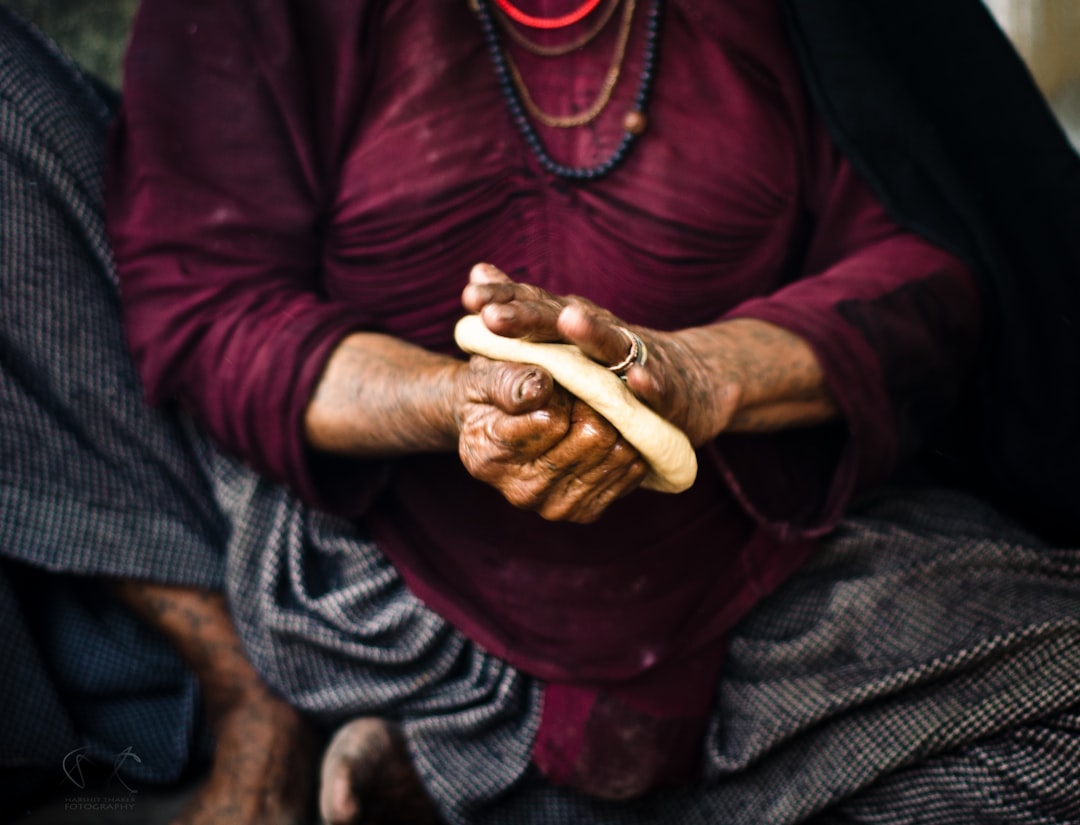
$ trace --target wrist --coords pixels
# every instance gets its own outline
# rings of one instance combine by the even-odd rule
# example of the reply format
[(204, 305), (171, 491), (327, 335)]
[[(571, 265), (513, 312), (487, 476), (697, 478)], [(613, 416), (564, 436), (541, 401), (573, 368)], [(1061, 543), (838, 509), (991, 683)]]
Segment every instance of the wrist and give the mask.
[(668, 417), (685, 432), (695, 446), (705, 444), (730, 427), (744, 405), (745, 390), (743, 357), (735, 335), (722, 324), (690, 328), (669, 334), (657, 349), (658, 372), (663, 384), (682, 383), (681, 389), (672, 386), (660, 392), (681, 401), (682, 409), (672, 410)]
[(721, 378), (714, 391), (725, 394), (724, 381), (735, 387), (727, 389), (729, 406), (717, 399), (718, 413), (723, 419), (722, 431), (761, 432), (820, 423), (836, 416), (837, 408), (816, 353), (806, 341), (788, 330), (771, 323), (752, 318), (738, 318), (721, 322), (709, 328), (717, 334), (716, 359), (710, 368), (721, 371)]
[(690, 397), (697, 399), (689, 405), (698, 420), (691, 419), (689, 425), (702, 439), (697, 442), (691, 430), (686, 431), (697, 444), (709, 441), (721, 432), (766, 432), (822, 422), (837, 416), (837, 407), (817, 357), (808, 343), (784, 328), (746, 317), (717, 323), (711, 326), (688, 329), (676, 335), (692, 354), (689, 363), (694, 364), (689, 380), (697, 388), (691, 388)]
[(321, 451), (358, 457), (384, 457), (413, 453), (456, 449), (457, 440), (454, 397), (462, 363), (448, 356), (435, 354), (394, 338), (377, 334), (357, 333), (346, 338), (331, 354), (315, 392), (305, 412), (304, 425), (306, 439), (313, 448)]

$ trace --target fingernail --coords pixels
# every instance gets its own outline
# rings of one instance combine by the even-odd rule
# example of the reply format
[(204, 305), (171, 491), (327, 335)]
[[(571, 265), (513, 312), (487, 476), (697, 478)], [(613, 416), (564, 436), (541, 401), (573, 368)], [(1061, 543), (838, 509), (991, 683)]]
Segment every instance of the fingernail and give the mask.
[(543, 383), (539, 372), (535, 371), (530, 371), (522, 380), (518, 385), (517, 401), (522, 401), (531, 400), (537, 397), (541, 392)]

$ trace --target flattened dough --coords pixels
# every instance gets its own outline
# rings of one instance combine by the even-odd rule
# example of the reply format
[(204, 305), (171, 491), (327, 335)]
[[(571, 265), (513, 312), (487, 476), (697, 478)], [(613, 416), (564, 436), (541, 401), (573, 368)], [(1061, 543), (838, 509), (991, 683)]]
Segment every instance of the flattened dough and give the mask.
[(677, 493), (688, 489), (696, 479), (697, 465), (695, 452), (689, 440), (682, 431), (640, 402), (617, 375), (587, 357), (574, 345), (530, 342), (500, 336), (491, 332), (477, 314), (461, 318), (455, 329), (455, 340), (464, 351), (497, 360), (531, 364), (546, 369), (558, 384), (589, 405), (614, 426), (630, 444), (636, 448), (649, 465), (652, 471), (642, 486), (662, 492)]

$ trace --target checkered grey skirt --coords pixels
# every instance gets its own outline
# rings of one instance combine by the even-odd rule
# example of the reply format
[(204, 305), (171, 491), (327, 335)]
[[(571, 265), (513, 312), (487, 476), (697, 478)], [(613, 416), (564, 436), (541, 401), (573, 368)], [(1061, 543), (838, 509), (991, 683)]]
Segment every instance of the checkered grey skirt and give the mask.
[[(100, 202), (101, 142), (109, 110), (84, 78), (37, 35), (0, 8), (0, 557), (0, 655), (14, 664), (0, 683), (0, 763), (52, 765), (72, 743), (90, 740), (103, 760), (140, 739), (141, 769), (153, 781), (172, 781), (197, 747), (195, 686), (161, 641), (139, 628), (95, 586), (96, 576), (132, 576), (228, 590), (241, 634), (254, 664), (278, 690), (330, 727), (359, 714), (381, 713), (401, 720), (423, 779), (450, 822), (513, 825), (518, 823), (783, 825), (787, 823), (1080, 823), (1080, 550), (1048, 548), (967, 495), (939, 490), (895, 489), (866, 501), (826, 543), (817, 559), (750, 614), (735, 633), (703, 753), (706, 777), (696, 786), (630, 803), (597, 802), (547, 784), (528, 764), (541, 699), (535, 681), (486, 654), (413, 597), (360, 526), (311, 511), (209, 445), (188, 422), (145, 406), (120, 333), (112, 264), (102, 228)], [(28, 579), (47, 599), (26, 599)]]

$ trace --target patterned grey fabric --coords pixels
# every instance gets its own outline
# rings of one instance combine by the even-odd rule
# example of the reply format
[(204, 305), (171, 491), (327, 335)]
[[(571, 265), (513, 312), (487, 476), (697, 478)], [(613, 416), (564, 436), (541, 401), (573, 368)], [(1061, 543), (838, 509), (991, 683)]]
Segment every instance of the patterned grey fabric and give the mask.
[(124, 747), (133, 747), (143, 761), (127, 760), (128, 774), (144, 781), (171, 782), (198, 747), (196, 686), (171, 649), (88, 581), (34, 575), (33, 569), (107, 575), (151, 576), (162, 581), (220, 587), (223, 580), (222, 538), (226, 527), (173, 421), (144, 407), (135, 371), (126, 356), (118, 319), (114, 275), (101, 215), (102, 142), (110, 110), (74, 66), (22, 22), (0, 7), (0, 441), (0, 597), (3, 618), (4, 678), (0, 680), (0, 764), (37, 766), (59, 774), (62, 759), (72, 748), (87, 746), (86, 757), (109, 766)]
[(1080, 659), (1080, 553), (1041, 548), (983, 506), (963, 496), (936, 491), (892, 492), (846, 523), (816, 561), (753, 612), (736, 633), (707, 748), (711, 789), (651, 800), (633, 813), (548, 790), (536, 779), (477, 822), (724, 823), (1072, 823), (1080, 821), (1080, 761), (1076, 760)]
[[(233, 519), (250, 527), (235, 534), (229, 580), (240, 625), (258, 667), (285, 693), (328, 720), (370, 713), (398, 714), (425, 779), (454, 823), (734, 823), (859, 822), (863, 823), (1080, 822), (1080, 551), (1049, 549), (967, 495), (932, 489), (893, 489), (868, 502), (844, 524), (814, 562), (753, 612), (735, 633), (704, 755), (707, 781), (698, 790), (656, 795), (631, 805), (595, 802), (550, 786), (529, 767), (526, 742), (535, 724), (539, 698), (521, 679), (452, 633), (407, 593), (383, 557), (354, 527), (305, 512), (282, 494), (242, 472), (231, 477), (220, 466), (216, 472)], [(385, 680), (397, 668), (402, 679)]]
[[(1080, 823), (1080, 551), (1046, 548), (966, 495), (932, 490), (894, 490), (865, 503), (828, 542), (817, 560), (766, 601), (736, 630), (703, 754), (706, 775), (699, 786), (623, 804), (597, 802), (548, 785), (528, 764), (541, 696), (534, 681), (484, 653), (417, 601), (360, 527), (309, 510), (207, 444), (189, 424), (146, 410), (124, 351), (97, 191), (106, 108), (68, 63), (0, 10), (0, 550), (7, 572), (22, 582), (30, 568), (79, 574), (41, 577), (49, 597), (30, 604), (4, 600), (5, 653), (20, 664), (0, 690), (0, 758), (9, 757), (28, 732), (11, 718), (25, 684), (65, 703), (80, 733), (117, 750), (137, 728), (153, 732), (162, 758), (157, 778), (173, 777), (192, 752), (196, 728), (193, 686), (159, 639), (137, 628), (86, 576), (129, 575), (203, 586), (227, 585), (239, 628), (255, 665), (278, 690), (330, 727), (359, 714), (380, 713), (400, 719), (423, 778), (451, 824), (754, 823)], [(59, 713), (36, 733), (59, 747), (73, 732)]]
[(467, 813), (502, 793), (526, 770), (540, 706), (536, 683), (473, 645), (415, 598), (386, 559), (357, 526), (304, 508), (278, 487), (256, 479), (248, 470), (209, 448), (202, 454), (210, 474), (218, 481), (218, 496), (235, 528), (229, 548), (228, 586), (234, 616), (252, 662), (276, 689), (332, 727), (357, 715), (382, 714), (402, 721), (414, 758), (429, 788), (448, 810)]
[(223, 564), (219, 550), (225, 528), (197, 466), (186, 453), (179, 429), (169, 416), (148, 410), (143, 403), (139, 381), (124, 347), (114, 286), (115, 276), (101, 216), (102, 142), (110, 111), (76, 69), (10, 13), (0, 8), (0, 203), (3, 209), (3, 230), (0, 234), (0, 423), (0, 545), (5, 553), (54, 569), (125, 575), (152, 575), (176, 583), (213, 586), (222, 582)]

